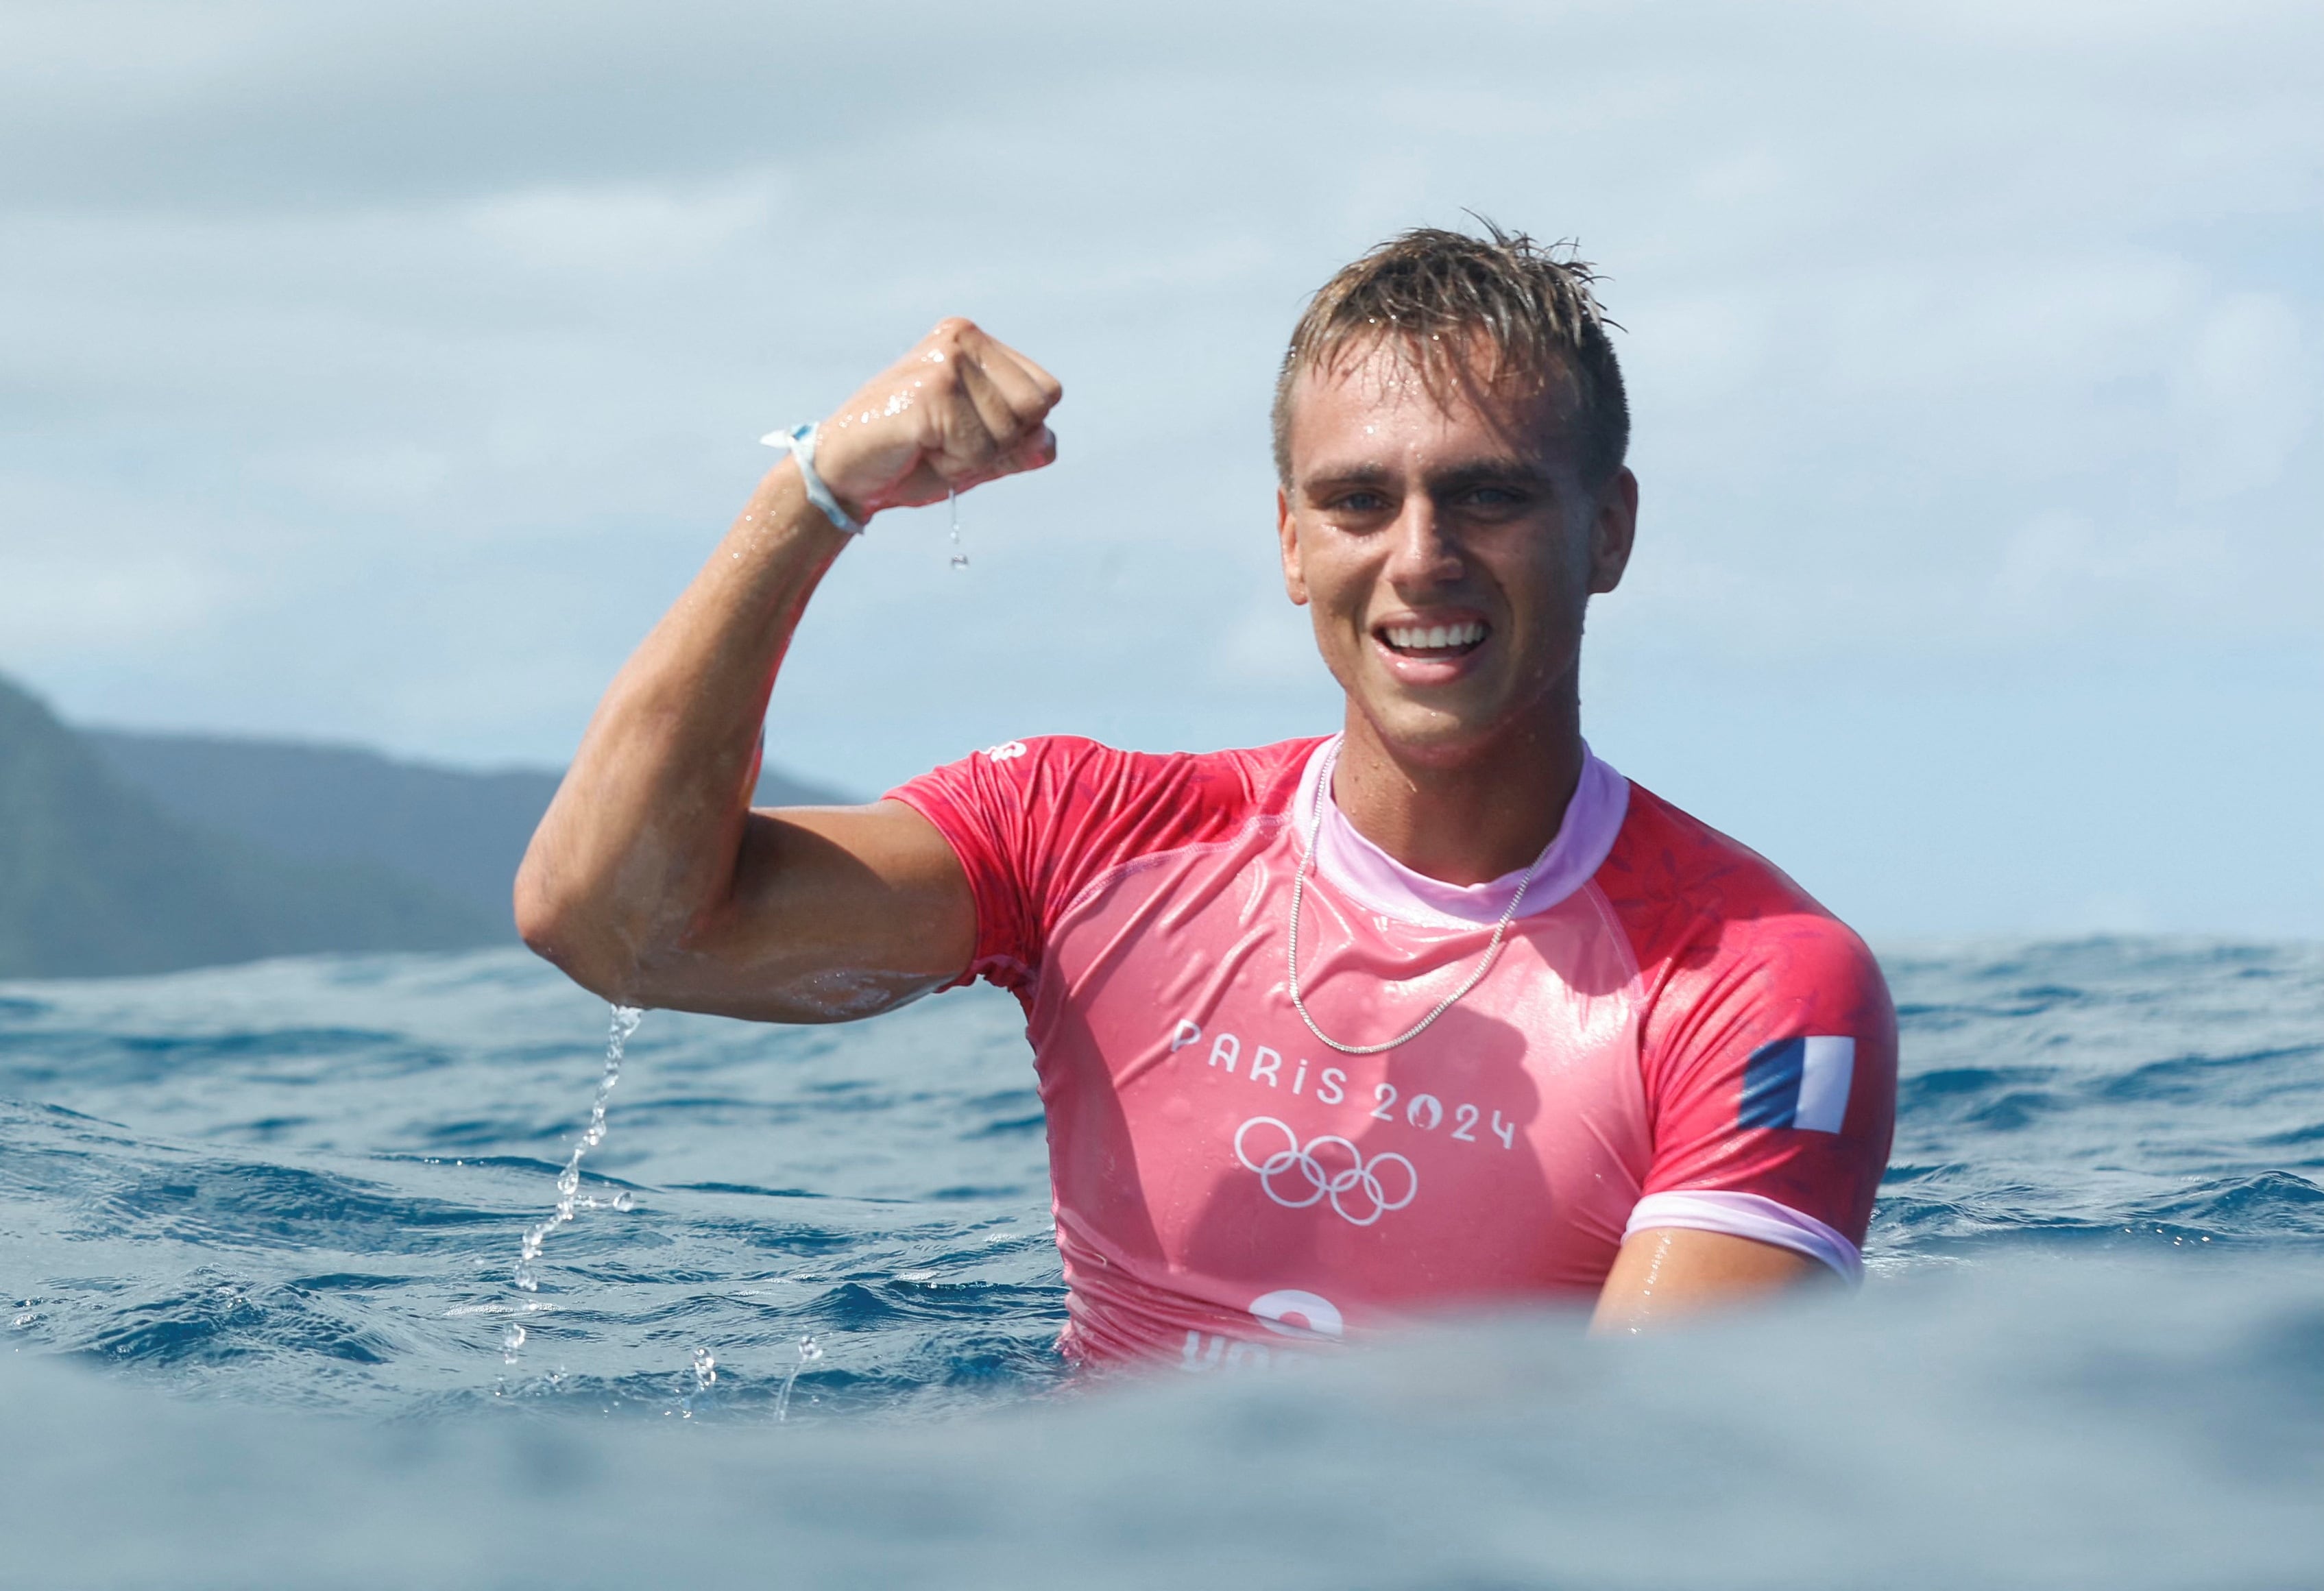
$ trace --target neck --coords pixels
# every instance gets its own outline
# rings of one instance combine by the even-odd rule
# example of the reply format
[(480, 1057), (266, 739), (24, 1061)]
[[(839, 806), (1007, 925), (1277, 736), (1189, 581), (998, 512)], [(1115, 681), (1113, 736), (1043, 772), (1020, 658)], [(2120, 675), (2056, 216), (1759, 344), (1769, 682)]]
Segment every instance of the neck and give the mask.
[(1519, 722), (1454, 759), (1404, 751), (1382, 740), (1371, 722), (1351, 704), (1331, 796), (1357, 832), (1408, 869), (1446, 883), (1463, 886), (1487, 882), (1531, 865), (1556, 835), (1579, 780), (1584, 756), (1580, 731), (1578, 701), (1568, 695), (1550, 711)]

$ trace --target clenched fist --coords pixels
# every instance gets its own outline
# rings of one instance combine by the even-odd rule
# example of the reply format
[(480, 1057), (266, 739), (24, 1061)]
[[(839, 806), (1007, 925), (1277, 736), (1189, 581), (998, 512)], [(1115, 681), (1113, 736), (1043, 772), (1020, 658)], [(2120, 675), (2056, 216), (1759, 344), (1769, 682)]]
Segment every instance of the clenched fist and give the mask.
[(816, 439), (816, 469), (845, 509), (862, 521), (884, 508), (924, 505), (1000, 476), (1042, 467), (1055, 460), (1056, 440), (1045, 419), (1062, 396), (1062, 387), (1047, 372), (962, 317), (944, 320), (897, 363), (865, 385), (820, 428)]

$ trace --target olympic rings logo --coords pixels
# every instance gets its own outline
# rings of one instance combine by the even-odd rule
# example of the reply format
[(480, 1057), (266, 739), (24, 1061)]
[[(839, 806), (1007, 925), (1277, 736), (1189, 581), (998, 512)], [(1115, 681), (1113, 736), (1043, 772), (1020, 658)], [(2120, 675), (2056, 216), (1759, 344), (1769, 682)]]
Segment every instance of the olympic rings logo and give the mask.
[[(1368, 1160), (1357, 1145), (1341, 1136), (1319, 1136), (1303, 1146), (1295, 1129), (1277, 1118), (1259, 1117), (1245, 1121), (1235, 1135), (1234, 1146), (1238, 1162), (1261, 1178), (1262, 1188), (1273, 1201), (1286, 1209), (1306, 1209), (1328, 1198), (1333, 1210), (1354, 1226), (1370, 1227), (1386, 1213), (1409, 1206), (1417, 1192), (1417, 1171), (1405, 1156), (1386, 1151)], [(1281, 1134), (1285, 1145), (1260, 1160), (1253, 1160), (1245, 1140), (1259, 1127)], [(1381, 1171), (1392, 1165), (1401, 1171), (1383, 1181)], [(1400, 1183), (1399, 1196), (1390, 1199), (1390, 1189)]]

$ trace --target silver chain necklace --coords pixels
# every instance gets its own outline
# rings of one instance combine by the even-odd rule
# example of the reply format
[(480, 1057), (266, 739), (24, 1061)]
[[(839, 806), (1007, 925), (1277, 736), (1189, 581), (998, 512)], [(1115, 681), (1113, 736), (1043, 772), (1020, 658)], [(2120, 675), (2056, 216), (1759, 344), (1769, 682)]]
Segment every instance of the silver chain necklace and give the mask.
[(1496, 961), (1510, 925), (1547, 850), (1529, 866), (1497, 925), (1481, 960), (1467, 979), (1414, 1026), (1397, 1037), (1383, 1043), (1360, 1045), (1342, 1043), (1324, 1033), (1306, 1009), (1302, 993), (1297, 956), (1304, 885), (1314, 867), (1323, 801), (1335, 771), (1340, 748), (1334, 743), (1321, 770), (1311, 808), (1305, 851), (1296, 875), (1289, 916), (1287, 966), (1291, 1000), (1307, 1028), (1319, 1042), (1341, 1053), (1354, 1055), (1378, 1054), (1398, 1047), (1418, 1036), (1482, 980)]

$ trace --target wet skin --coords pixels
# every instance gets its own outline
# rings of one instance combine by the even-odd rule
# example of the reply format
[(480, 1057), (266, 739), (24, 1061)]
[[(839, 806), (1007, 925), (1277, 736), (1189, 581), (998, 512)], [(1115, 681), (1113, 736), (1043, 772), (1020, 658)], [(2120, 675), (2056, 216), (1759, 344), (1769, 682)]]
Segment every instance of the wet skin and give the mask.
[[(1277, 526), (1287, 595), (1309, 608), (1320, 653), (1346, 694), (1345, 740), (1333, 796), (1357, 830), (1414, 870), (1461, 885), (1487, 881), (1526, 866), (1554, 837), (1582, 768), (1578, 673), (1587, 602), (1617, 587), (1634, 546), (1638, 490), (1627, 468), (1593, 485), (1581, 475), (1562, 391), (1514, 390), (1472, 372), (1490, 365), (1487, 348), (1473, 348), (1467, 379), (1440, 395), (1422, 381), (1407, 345), (1386, 340), (1340, 365), (1298, 377), (1290, 416), (1290, 479), (1277, 493)], [(1627, 1238), (1600, 1296), (1593, 1329), (1628, 1334), (1820, 1278), (1822, 1267), (1795, 1253), (1725, 1234), (1658, 1228)]]
[[(904, 804), (760, 812), (747, 806), (770, 692), (801, 612), (848, 539), (811, 505), (788, 460), (771, 470), (697, 576), (609, 687), (518, 875), (514, 905), (523, 939), (592, 991), (620, 1003), (793, 1023), (850, 1020), (898, 1006), (954, 979), (970, 961), (976, 933), (973, 897), (954, 852), (930, 823)], [(1479, 383), (1437, 403), (1393, 349), (1302, 382), (1292, 414), (1293, 478), (1277, 503), (1286, 590), (1313, 611), (1319, 648), (1349, 697), (1335, 796), (1359, 830), (1413, 869), (1461, 884), (1524, 867), (1553, 838), (1582, 767), (1575, 677), (1587, 598), (1613, 588), (1628, 556), (1637, 492), (1627, 470), (1591, 491), (1575, 473), (1555, 402)], [(1046, 421), (1062, 390), (1040, 366), (962, 319), (937, 327), (825, 421), (816, 463), (828, 485), (858, 520), (1052, 462), (1056, 442)], [(1627, 1240), (1598, 1303), (1600, 1329), (1632, 1329), (1778, 1287), (1817, 1269), (1801, 1255), (1720, 1234), (1650, 1230)]]
[(1579, 474), (1561, 392), (1517, 390), (1471, 375), (1440, 397), (1428, 391), (1403, 344), (1387, 341), (1333, 368), (1303, 373), (1294, 390), (1290, 429), (1291, 479), (1277, 494), (1277, 521), (1286, 592), (1310, 609), (1320, 653), (1347, 694), (1346, 737), (1334, 796), (1360, 832), (1416, 870), (1458, 884), (1480, 883), (1526, 865), (1554, 836), (1582, 767), (1577, 679), (1586, 602), (1619, 584), (1636, 529), (1637, 483), (1626, 469), (1594, 485)]

